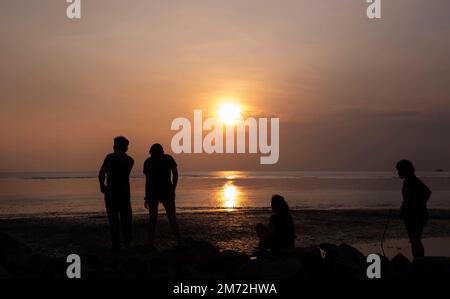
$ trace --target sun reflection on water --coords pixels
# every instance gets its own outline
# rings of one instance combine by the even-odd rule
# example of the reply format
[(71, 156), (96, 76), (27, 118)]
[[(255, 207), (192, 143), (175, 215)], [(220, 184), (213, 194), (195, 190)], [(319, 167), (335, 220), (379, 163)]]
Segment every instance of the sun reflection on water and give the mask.
[(234, 185), (231, 181), (228, 181), (228, 182), (224, 184), (220, 191), (219, 196), (219, 201), (220, 199), (219, 205), (224, 208), (231, 209), (238, 207), (240, 204), (241, 197), (241, 192), (238, 187)]

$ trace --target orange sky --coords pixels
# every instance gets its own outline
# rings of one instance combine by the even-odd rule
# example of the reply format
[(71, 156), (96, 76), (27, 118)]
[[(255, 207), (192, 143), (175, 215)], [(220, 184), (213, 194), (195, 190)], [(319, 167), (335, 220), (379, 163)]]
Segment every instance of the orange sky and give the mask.
[(83, 1), (82, 20), (72, 22), (65, 17), (65, 1), (50, 0), (46, 1), (2, 0), (0, 4), (0, 128), (2, 139), (0, 146), (0, 171), (94, 171), (111, 148), (112, 137), (123, 134), (131, 140), (130, 153), (136, 160), (136, 168), (140, 167), (152, 142), (161, 142), (169, 151), (171, 121), (178, 116), (192, 118), (193, 109), (213, 110), (222, 97), (233, 97), (245, 105), (247, 115), (276, 115), (281, 121), (280, 161), (277, 165), (260, 167), (259, 156), (187, 155), (174, 156), (184, 170), (250, 169), (284, 170), (390, 170), (396, 160), (405, 157), (417, 161), (419, 167), (425, 169), (450, 168), (450, 143), (448, 136), (450, 125), (450, 18), (450, 2), (443, 0), (426, 1), (412, 0), (383, 1), (382, 21), (369, 21), (365, 15), (365, 1), (252, 1), (134, 1), (130, 3), (108, 0)]

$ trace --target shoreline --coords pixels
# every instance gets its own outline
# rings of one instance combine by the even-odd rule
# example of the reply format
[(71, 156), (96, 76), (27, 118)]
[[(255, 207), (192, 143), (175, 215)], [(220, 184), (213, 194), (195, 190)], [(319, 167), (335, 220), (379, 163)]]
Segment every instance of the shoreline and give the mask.
[[(10, 234), (27, 244), (34, 250), (47, 255), (58, 256), (73, 252), (77, 252), (99, 248), (105, 249), (109, 248), (109, 231), (107, 218), (105, 213), (91, 213), (79, 215), (37, 215), (13, 218), (0, 218), (0, 231)], [(318, 245), (322, 243), (345, 244), (376, 244), (380, 242), (387, 220), (389, 210), (293, 210), (292, 214), (296, 228), (296, 247)], [(179, 213), (178, 217), (180, 228), (184, 237), (189, 237), (205, 240), (217, 246), (222, 250), (236, 250), (250, 254), (257, 245), (257, 239), (253, 228), (257, 222), (267, 223), (271, 213), (268, 209), (211, 212), (200, 211), (188, 213)], [(450, 210), (430, 210), (430, 220), (424, 232), (424, 238), (438, 238), (450, 237)], [(164, 211), (158, 217), (156, 241), (158, 249), (166, 249), (175, 245)], [(146, 214), (136, 214), (133, 223), (134, 240), (133, 247), (146, 247), (148, 219)], [(406, 230), (402, 222), (393, 212), (391, 216), (391, 221), (386, 236), (386, 240), (407, 238)]]
[[(76, 218), (80, 217), (93, 218), (107, 218), (106, 211), (86, 212), (58, 212), (34, 213), (0, 214), (0, 221), (4, 220), (23, 219), (46, 218)], [(192, 207), (177, 207), (177, 215), (192, 214), (237, 213), (271, 213), (271, 207), (249, 207), (227, 208), (218, 207), (216, 208)], [(323, 212), (336, 213), (358, 213), (373, 212), (377, 214), (383, 214), (388, 215), (390, 211), (394, 218), (397, 214), (399, 209), (394, 207), (393, 209), (376, 207), (372, 208), (365, 208), (361, 209), (357, 208), (336, 208), (334, 207), (326, 209), (308, 208), (299, 208), (295, 207), (289, 209), (294, 214), (305, 212), (308, 213), (319, 213)], [(450, 220), (450, 209), (440, 208), (429, 208), (428, 210), (430, 214), (448, 216)], [(148, 212), (133, 212), (133, 216), (141, 217), (146, 216)], [(165, 215), (165, 211), (160, 204), (158, 215)]]

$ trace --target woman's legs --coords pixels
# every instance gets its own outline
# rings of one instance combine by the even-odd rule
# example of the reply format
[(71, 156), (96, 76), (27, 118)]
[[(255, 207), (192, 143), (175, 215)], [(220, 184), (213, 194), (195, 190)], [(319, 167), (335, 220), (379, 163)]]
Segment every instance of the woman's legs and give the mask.
[(149, 203), (149, 214), (150, 218), (149, 225), (149, 243), (150, 247), (154, 247), (154, 238), (156, 226), (157, 219), (158, 215), (158, 211), (159, 201), (155, 200), (150, 200)]
[(409, 239), (411, 244), (412, 252), (414, 259), (419, 257), (423, 257), (424, 255), (424, 247), (422, 243), (422, 240), (423, 228), (424, 227), (407, 225), (407, 230)]
[(181, 237), (176, 217), (176, 208), (174, 199), (169, 201), (166, 201), (162, 202), (163, 205), (166, 211), (171, 229), (175, 237), (178, 244), (180, 244), (181, 238)]

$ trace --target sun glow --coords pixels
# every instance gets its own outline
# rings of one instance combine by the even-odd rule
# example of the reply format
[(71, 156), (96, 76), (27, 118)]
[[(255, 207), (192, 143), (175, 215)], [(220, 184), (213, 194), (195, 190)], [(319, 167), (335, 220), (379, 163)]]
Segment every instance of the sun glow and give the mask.
[(239, 201), (239, 197), (240, 193), (237, 187), (230, 182), (228, 182), (223, 186), (222, 191), (222, 206), (226, 208), (234, 208), (238, 205)]
[(239, 105), (230, 103), (224, 103), (219, 106), (218, 115), (221, 120), (226, 124), (230, 125), (232, 124), (236, 121), (242, 118), (241, 109)]

